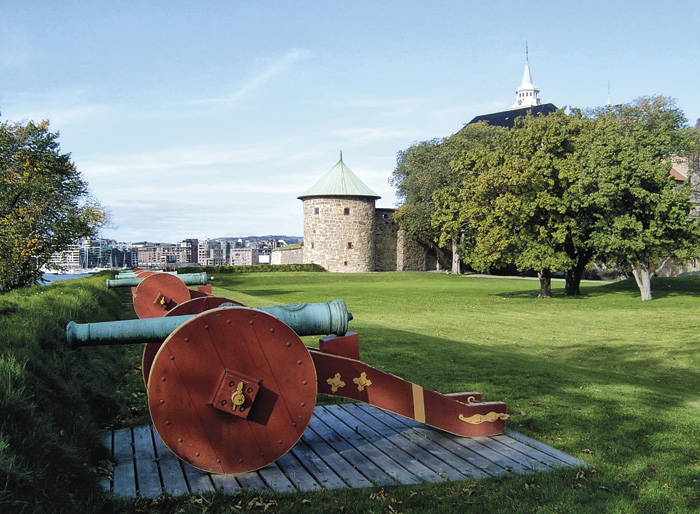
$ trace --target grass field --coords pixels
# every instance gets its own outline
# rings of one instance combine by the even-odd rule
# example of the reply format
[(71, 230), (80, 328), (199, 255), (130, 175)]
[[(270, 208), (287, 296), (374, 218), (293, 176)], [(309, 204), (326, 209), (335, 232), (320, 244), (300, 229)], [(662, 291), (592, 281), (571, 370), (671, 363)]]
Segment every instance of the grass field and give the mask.
[(683, 513), (700, 511), (700, 311), (700, 277), (653, 279), (654, 302), (641, 302), (634, 282), (583, 284), (581, 298), (564, 298), (562, 284), (555, 281), (552, 299), (537, 299), (538, 282), (524, 279), (483, 278), (427, 273), (340, 274), (333, 273), (215, 273), (214, 292), (252, 306), (344, 299), (354, 316), (349, 329), (359, 333), (362, 361), (442, 393), (479, 390), (487, 400), (507, 402), (511, 416), (508, 426), (585, 461), (588, 466), (549, 473), (411, 487), (330, 491), (289, 495), (247, 493), (239, 496), (209, 495), (202, 497), (129, 501), (103, 497), (96, 486), (102, 453), (97, 446), (100, 427), (145, 423), (146, 401), (138, 368), (139, 349), (86, 348), (74, 353), (66, 349), (63, 328), (68, 320), (98, 321), (128, 316), (128, 292), (105, 291), (103, 276), (0, 295), (0, 512), (203, 513), (272, 512), (313, 513), (451, 513), (458, 512)]
[(384, 499), (371, 498), (371, 491), (320, 494), (308, 504), (295, 497), (277, 497), (275, 510), (321, 512), (334, 505), (346, 512), (448, 512), (471, 509), (482, 512), (700, 512), (700, 366), (700, 278), (653, 279), (653, 302), (641, 302), (633, 281), (610, 284), (584, 283), (580, 298), (565, 298), (562, 283), (554, 283), (552, 299), (538, 299), (537, 281), (416, 273), (345, 275), (314, 273), (217, 275), (214, 291), (252, 306), (344, 299), (354, 316), (350, 329), (359, 333), (362, 360), (439, 392), (478, 390), (489, 400), (507, 402), (511, 416), (508, 426), (586, 461), (590, 467), (545, 475), (518, 476), (509, 479), (392, 490)]

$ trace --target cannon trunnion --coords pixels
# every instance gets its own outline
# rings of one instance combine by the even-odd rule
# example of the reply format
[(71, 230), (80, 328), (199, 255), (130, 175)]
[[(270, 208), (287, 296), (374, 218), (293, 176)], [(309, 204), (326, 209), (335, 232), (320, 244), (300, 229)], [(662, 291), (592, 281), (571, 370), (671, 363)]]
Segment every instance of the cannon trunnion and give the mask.
[[(144, 356), (144, 373), (147, 385), (149, 409), (156, 430), (168, 448), (180, 458), (196, 467), (212, 473), (238, 474), (261, 468), (277, 460), (294, 446), (310, 423), (318, 393), (340, 396), (367, 403), (458, 435), (476, 437), (503, 433), (507, 416), (505, 402), (485, 403), (477, 392), (448, 395), (433, 392), (359, 361), (359, 340), (357, 334), (346, 331), (351, 318), (342, 299), (326, 303), (253, 308), (227, 305), (223, 299), (209, 302), (215, 307), (200, 313), (130, 321), (79, 325), (70, 322), (66, 336), (73, 347), (95, 344), (146, 342), (151, 349), (151, 357)], [(318, 349), (305, 346), (299, 336), (335, 334), (320, 340)]]

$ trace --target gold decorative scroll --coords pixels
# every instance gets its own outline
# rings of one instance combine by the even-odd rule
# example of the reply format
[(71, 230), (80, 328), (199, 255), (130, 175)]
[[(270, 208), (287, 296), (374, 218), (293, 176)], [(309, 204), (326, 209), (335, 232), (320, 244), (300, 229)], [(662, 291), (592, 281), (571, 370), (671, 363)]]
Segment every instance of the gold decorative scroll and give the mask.
[(327, 383), (331, 386), (331, 390), (334, 394), (338, 389), (343, 387), (346, 385), (344, 381), (341, 380), (341, 376), (340, 373), (336, 373), (334, 377), (332, 378), (327, 379)]
[(480, 414), (476, 414), (470, 417), (466, 417), (461, 414), (459, 415), (459, 419), (464, 422), (471, 424), (477, 425), (486, 422), (494, 422), (498, 420), (505, 420), (509, 419), (509, 415), (504, 413), (490, 412), (484, 415)]

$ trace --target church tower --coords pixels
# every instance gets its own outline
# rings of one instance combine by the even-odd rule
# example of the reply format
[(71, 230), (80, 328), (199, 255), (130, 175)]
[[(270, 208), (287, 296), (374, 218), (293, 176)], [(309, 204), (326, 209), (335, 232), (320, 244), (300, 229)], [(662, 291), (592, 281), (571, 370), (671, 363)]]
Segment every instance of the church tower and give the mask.
[(516, 92), (516, 103), (509, 109), (512, 110), (542, 105), (539, 97), (539, 90), (534, 86), (529, 66), (528, 50), (526, 45), (526, 59), (522, 83)]
[(303, 264), (313, 263), (321, 265), (329, 272), (362, 273), (375, 271), (375, 252), (374, 237), (375, 201), (380, 197), (365, 185), (350, 169), (344, 162), (341, 153), (339, 162), (312, 187), (298, 197), (303, 202), (304, 222)]

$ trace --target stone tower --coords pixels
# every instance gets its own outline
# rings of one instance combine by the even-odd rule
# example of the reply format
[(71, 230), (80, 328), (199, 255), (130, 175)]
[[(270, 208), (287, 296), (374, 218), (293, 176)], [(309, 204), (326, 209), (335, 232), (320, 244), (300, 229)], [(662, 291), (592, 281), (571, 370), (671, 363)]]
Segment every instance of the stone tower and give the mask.
[(339, 162), (315, 184), (298, 198), (303, 201), (304, 223), (304, 238), (303, 263), (313, 263), (321, 265), (329, 272), (362, 273), (375, 271), (375, 250), (374, 239), (375, 201), (380, 197), (365, 185), (347, 166), (343, 161), (341, 154)]

